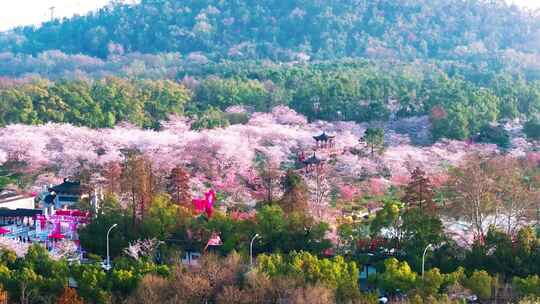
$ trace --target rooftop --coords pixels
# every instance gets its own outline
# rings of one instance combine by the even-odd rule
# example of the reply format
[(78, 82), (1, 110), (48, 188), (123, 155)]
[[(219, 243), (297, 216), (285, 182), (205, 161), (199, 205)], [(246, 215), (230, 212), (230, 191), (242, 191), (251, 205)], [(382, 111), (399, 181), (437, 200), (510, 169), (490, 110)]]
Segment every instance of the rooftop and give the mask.
[(303, 163), (305, 165), (314, 165), (319, 164), (324, 161), (323, 160), (319, 158), (314, 154), (312, 156), (304, 160)]
[(71, 181), (68, 179), (64, 179), (64, 183), (49, 188), (49, 191), (54, 192), (58, 194), (64, 194), (81, 195), (83, 191), (83, 187), (81, 185), (80, 181)]
[(336, 136), (332, 135), (329, 135), (325, 132), (322, 133), (322, 134), (315, 136), (312, 137), (317, 141), (329, 141), (327, 140), (332, 139)]
[(18, 191), (11, 189), (0, 189), (0, 204), (6, 203), (21, 199), (30, 198), (31, 196), (19, 193)]
[(0, 217), (33, 217), (33, 216), (42, 214), (42, 210), (40, 209), (19, 209), (11, 210), (13, 209), (0, 208)]

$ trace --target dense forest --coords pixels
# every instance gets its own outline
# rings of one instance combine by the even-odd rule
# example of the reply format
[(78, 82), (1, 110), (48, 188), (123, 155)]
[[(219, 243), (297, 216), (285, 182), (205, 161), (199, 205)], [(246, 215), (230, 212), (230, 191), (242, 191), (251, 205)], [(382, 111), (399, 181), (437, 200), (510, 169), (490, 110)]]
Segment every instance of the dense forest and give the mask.
[(505, 119), (518, 119), (529, 124), (527, 130), (535, 130), (540, 110), (540, 19), (536, 13), (508, 5), (503, 1), (426, 0), (404, 1), (377, 0), (317, 1), (145, 1), (136, 4), (128, 4), (118, 1), (88, 15), (47, 22), (39, 26), (20, 27), (0, 35), (0, 124), (62, 122), (93, 127), (111, 127), (120, 122), (129, 122), (141, 127), (159, 129), (160, 123), (172, 114), (189, 117), (197, 128), (223, 126), (239, 120), (226, 113), (228, 107), (242, 105), (250, 111), (268, 111), (278, 104), (288, 106), (312, 120), (342, 120), (366, 122), (430, 114), (434, 138), (502, 137), (487, 126)]
[(291, 1), (243, 0), (228, 1), (210, 0), (199, 1), (143, 0), (139, 4), (129, 5), (117, 1), (94, 13), (65, 20), (54, 20), (39, 27), (22, 27), (0, 36), (0, 50), (21, 53), (37, 54), (46, 50), (57, 49), (70, 54), (83, 54), (104, 58), (116, 54), (135, 52), (147, 53), (176, 52), (183, 54), (196, 53), (213, 58), (263, 58), (282, 61), (301, 59), (332, 59), (345, 57), (422, 58), (450, 59), (492, 53), (512, 49), (529, 53), (539, 53), (540, 22), (535, 13), (521, 10), (514, 6), (508, 6), (504, 0), (435, 0), (394, 1), (390, 0)]
[(466, 139), (476, 135), (488, 125), (506, 119), (518, 119), (531, 122), (532, 127), (540, 108), (540, 81), (526, 80), (523, 76), (506, 73), (451, 73), (435, 65), (397, 64), (359, 60), (348, 60), (306, 65), (285, 66), (276, 64), (264, 66), (241, 63), (222, 65), (217, 64), (178, 74), (178, 80), (141, 80), (110, 77), (94, 80), (60, 80), (53, 82), (38, 78), (12, 80), (6, 79), (0, 83), (0, 125), (14, 123), (37, 124), (48, 122), (64, 122), (96, 128), (111, 127), (120, 122), (129, 122), (141, 127), (159, 129), (160, 123), (172, 114), (189, 117), (196, 122), (194, 126), (209, 128), (245, 121), (227, 112), (231, 106), (243, 106), (250, 111), (269, 111), (275, 106), (286, 105), (314, 120), (369, 122), (423, 115), (430, 115), (435, 139), (442, 138)]

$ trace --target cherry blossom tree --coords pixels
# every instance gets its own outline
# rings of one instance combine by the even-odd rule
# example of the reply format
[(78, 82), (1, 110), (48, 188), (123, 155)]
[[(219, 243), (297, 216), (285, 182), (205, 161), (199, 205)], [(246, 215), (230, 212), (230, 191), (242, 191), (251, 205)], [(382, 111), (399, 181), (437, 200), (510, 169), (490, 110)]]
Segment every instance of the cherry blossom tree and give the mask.
[(17, 241), (18, 240), (9, 239), (4, 237), (0, 237), (0, 248), (4, 249), (5, 250), (10, 250), (12, 251), (20, 258), (24, 257), (28, 251), (30, 244)]
[(151, 239), (138, 240), (132, 243), (130, 243), (128, 247), (124, 249), (124, 253), (129, 256), (136, 260), (139, 260), (143, 258), (147, 258), (152, 256), (162, 242), (154, 238)]
[[(136, 196), (137, 216), (145, 214), (140, 207), (142, 193), (165, 192), (167, 187), (166, 176), (176, 167), (183, 167), (190, 173), (189, 187), (195, 196), (204, 193), (209, 187), (219, 192), (220, 202), (225, 206), (232, 206), (239, 203), (253, 205), (258, 201), (272, 199), (282, 196), (282, 191), (275, 183), (291, 168), (297, 168), (298, 155), (311, 153), (314, 143), (312, 137), (323, 130), (336, 136), (334, 147), (325, 152), (332, 163), (328, 173), (306, 177), (306, 182), (311, 194), (308, 204), (315, 209), (326, 210), (329, 205), (331, 190), (339, 190), (342, 185), (350, 185), (363, 194), (383, 194), (390, 185), (405, 185), (411, 168), (421, 167), (436, 187), (447, 181), (446, 171), (449, 166), (459, 166), (468, 155), (475, 153), (486, 155), (497, 153), (497, 146), (444, 140), (429, 146), (413, 146), (407, 136), (391, 131), (385, 132), (386, 149), (384, 154), (376, 158), (369, 158), (360, 146), (359, 140), (369, 125), (350, 122), (329, 122), (319, 121), (308, 123), (304, 117), (282, 105), (267, 113), (251, 113), (246, 109), (229, 109), (228, 113), (241, 113), (250, 118), (247, 122), (217, 129), (195, 131), (190, 129), (190, 121), (181, 117), (172, 117), (166, 122), (161, 122), (159, 131), (141, 129), (132, 125), (122, 123), (113, 128), (92, 129), (64, 124), (48, 124), (32, 126), (20, 125), (10, 125), (0, 129), (0, 162), (8, 171), (26, 174), (34, 184), (24, 190), (40, 191), (44, 186), (60, 182), (64, 177), (79, 177), (91, 184), (116, 193), (125, 207), (133, 204), (133, 192), (126, 188), (128, 172), (123, 167), (126, 151), (133, 151), (145, 159), (146, 167), (144, 174), (146, 180)], [(518, 153), (528, 156), (530, 163), (540, 159), (524, 145)], [(148, 196), (144, 201), (145, 206), (151, 201)], [(262, 168), (259, 158), (265, 159)]]
[(7, 153), (3, 151), (0, 151), (0, 165), (4, 164), (7, 161), (8, 157)]

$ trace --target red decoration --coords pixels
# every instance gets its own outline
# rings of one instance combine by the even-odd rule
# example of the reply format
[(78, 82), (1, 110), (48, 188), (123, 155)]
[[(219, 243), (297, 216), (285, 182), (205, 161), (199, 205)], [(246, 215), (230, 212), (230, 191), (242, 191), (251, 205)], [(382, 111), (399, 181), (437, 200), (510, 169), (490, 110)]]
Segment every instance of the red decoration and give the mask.
[(206, 212), (208, 217), (210, 218), (212, 216), (213, 212), (213, 205), (216, 198), (216, 194), (214, 190), (212, 189), (211, 189), (205, 193), (205, 197), (204, 199), (200, 198), (193, 199), (192, 202), (194, 206), (197, 213), (201, 213)]
[(49, 238), (54, 239), (61, 239), (65, 238), (65, 235), (62, 234), (58, 232), (55, 232), (51, 234), (47, 237)]

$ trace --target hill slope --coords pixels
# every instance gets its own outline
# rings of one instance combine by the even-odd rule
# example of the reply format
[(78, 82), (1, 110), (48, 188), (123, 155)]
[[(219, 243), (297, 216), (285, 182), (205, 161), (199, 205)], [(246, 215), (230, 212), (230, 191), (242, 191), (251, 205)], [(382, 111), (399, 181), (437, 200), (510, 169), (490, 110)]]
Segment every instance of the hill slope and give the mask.
[(276, 60), (288, 60), (302, 58), (330, 59), (344, 57), (436, 58), (452, 58), (489, 53), (507, 49), (538, 53), (540, 49), (540, 18), (531, 13), (506, 5), (503, 0), (401, 0), (342, 0), (334, 1), (312, 0), (188, 0), (184, 1), (164, 0), (143, 0), (137, 5), (114, 4), (89, 15), (46, 23), (41, 28), (25, 27), (0, 35), (0, 50), (36, 54), (46, 50), (57, 49), (67, 53), (80, 53), (106, 58), (110, 53), (133, 52), (151, 53), (164, 52), (179, 52), (183, 54), (198, 52), (212, 58), (232, 57), (241, 58), (266, 58)]

